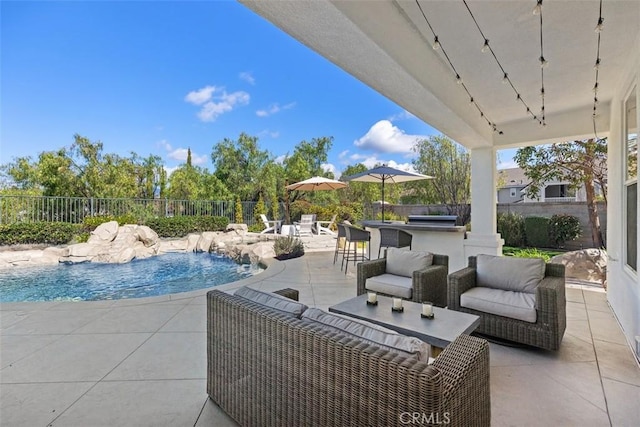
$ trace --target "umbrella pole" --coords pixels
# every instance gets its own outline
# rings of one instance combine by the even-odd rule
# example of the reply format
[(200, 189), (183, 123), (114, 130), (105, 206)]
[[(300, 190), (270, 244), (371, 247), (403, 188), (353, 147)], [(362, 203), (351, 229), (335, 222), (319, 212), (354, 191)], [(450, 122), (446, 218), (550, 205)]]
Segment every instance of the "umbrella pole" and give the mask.
[(382, 221), (384, 224), (384, 210), (385, 206), (384, 193), (384, 187), (385, 181), (383, 177), (382, 182), (382, 206), (381, 210), (382, 214)]

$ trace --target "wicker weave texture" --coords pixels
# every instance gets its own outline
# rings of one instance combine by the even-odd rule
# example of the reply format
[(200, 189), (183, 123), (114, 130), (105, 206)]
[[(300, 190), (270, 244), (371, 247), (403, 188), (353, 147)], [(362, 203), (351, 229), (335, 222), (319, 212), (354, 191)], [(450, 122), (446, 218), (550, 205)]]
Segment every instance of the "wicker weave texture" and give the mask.
[(405, 413), (437, 414), (441, 421), (446, 416), (452, 426), (490, 426), (489, 347), (485, 340), (463, 335), (446, 348), (431, 365), (394, 353), (378, 349), (358, 339), (327, 331), (312, 322), (297, 319), (235, 296), (218, 291), (208, 292), (207, 356), (208, 364), (207, 393), (222, 409), (243, 426), (387, 426), (402, 425), (400, 417)]
[[(412, 278), (412, 302), (418, 302), (429, 301), (440, 307), (445, 307), (447, 304), (447, 280), (449, 259), (447, 255), (434, 254), (432, 265), (424, 269), (415, 271)], [(357, 265), (357, 296), (366, 293), (366, 281), (368, 278), (380, 275), (386, 273), (386, 258), (382, 258), (375, 260), (362, 262)]]
[(469, 266), (448, 276), (448, 308), (480, 316), (481, 322), (476, 332), (520, 343), (551, 350), (558, 350), (560, 346), (566, 326), (565, 265), (550, 263), (546, 264), (545, 277), (536, 289), (536, 305), (537, 319), (535, 323), (528, 322), (461, 307), (460, 302), (460, 297), (463, 293), (476, 285), (476, 257), (469, 257)]

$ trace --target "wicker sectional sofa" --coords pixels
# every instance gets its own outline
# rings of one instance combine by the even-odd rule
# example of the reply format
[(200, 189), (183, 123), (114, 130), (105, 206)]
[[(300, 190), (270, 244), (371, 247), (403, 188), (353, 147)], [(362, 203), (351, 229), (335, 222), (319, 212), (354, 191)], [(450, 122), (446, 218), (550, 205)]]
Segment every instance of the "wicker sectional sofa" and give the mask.
[(430, 364), (409, 356), (374, 346), (365, 340), (346, 333), (334, 332), (302, 316), (296, 316), (245, 298), (216, 290), (207, 293), (207, 393), (215, 403), (242, 426), (392, 426), (418, 422), (422, 425), (441, 424), (456, 426), (489, 426), (490, 419), (489, 346), (485, 340), (463, 335), (457, 338)]

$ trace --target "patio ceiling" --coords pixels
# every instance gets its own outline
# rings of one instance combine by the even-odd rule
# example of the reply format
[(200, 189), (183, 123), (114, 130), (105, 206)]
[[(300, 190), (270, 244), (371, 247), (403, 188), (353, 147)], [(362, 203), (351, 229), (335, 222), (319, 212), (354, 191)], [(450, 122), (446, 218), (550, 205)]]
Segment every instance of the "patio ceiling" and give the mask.
[[(540, 126), (526, 110), (509, 84), (502, 84), (503, 74), (491, 52), (481, 53), (484, 40), (473, 20), (473, 15), (514, 86), (533, 113), (539, 116), (541, 107), (540, 18), (532, 13), (536, 0), (493, 1), (467, 1), (471, 14), (463, 1), (439, 0), (412, 0), (362, 1), (239, 1), (298, 40), (440, 131), (469, 148), (495, 146), (499, 148), (593, 136), (593, 113), (597, 34), (594, 30), (599, 16), (599, 1), (544, 1), (542, 33), (545, 59), (550, 63), (544, 70), (546, 127)], [(636, 0), (603, 0), (604, 30), (601, 34), (597, 127), (599, 136), (607, 135), (609, 128), (611, 100), (629, 68), (629, 53), (640, 46), (640, 3)], [(484, 116), (469, 103), (469, 96), (462, 86), (456, 83), (455, 74), (443, 53), (444, 49)], [(437, 35), (443, 49), (432, 48), (434, 37), (419, 7), (420, 6)], [(502, 134), (494, 131), (487, 121), (493, 122)]]

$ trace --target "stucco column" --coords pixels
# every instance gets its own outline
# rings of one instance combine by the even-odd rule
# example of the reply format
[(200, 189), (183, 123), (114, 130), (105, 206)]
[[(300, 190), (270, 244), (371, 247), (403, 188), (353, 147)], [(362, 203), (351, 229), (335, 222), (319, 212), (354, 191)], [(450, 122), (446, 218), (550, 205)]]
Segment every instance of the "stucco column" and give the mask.
[(465, 257), (485, 253), (483, 254), (501, 255), (504, 242), (497, 232), (496, 215), (497, 194), (496, 183), (496, 151), (492, 147), (488, 148), (471, 149), (471, 232), (467, 233), (467, 238), (464, 242)]

